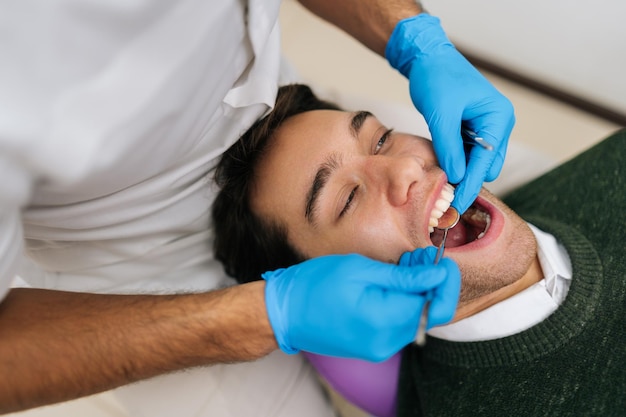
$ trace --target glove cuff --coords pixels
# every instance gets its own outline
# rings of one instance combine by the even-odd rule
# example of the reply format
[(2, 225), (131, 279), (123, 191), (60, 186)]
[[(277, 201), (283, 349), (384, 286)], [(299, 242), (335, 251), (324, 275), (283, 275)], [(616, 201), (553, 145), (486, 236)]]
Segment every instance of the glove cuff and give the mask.
[(262, 278), (266, 281), (265, 290), (265, 299), (266, 309), (270, 323), (279, 347), (285, 354), (295, 354), (299, 352), (299, 349), (294, 348), (289, 344), (287, 336), (287, 327), (283, 316), (289, 313), (282, 311), (283, 302), (278, 299), (275, 287), (284, 269), (278, 269), (280, 270), (262, 273)]
[(427, 13), (421, 13), (415, 16), (401, 20), (394, 29), (386, 46), (385, 52), (385, 56), (391, 66), (408, 78), (412, 63), (419, 56), (434, 52), (439, 47), (444, 45), (454, 47), (447, 37), (443, 29), (440, 24), (440, 19)]

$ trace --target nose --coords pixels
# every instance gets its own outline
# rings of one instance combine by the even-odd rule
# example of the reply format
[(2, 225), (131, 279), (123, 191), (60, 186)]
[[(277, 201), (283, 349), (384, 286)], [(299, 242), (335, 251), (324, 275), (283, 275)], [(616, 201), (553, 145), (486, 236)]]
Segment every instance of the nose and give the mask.
[(379, 192), (385, 195), (391, 205), (400, 206), (407, 203), (409, 199), (409, 191), (412, 185), (418, 185), (424, 177), (424, 161), (413, 155), (409, 155), (401, 157), (394, 157), (374, 155), (367, 164), (368, 181), (370, 182), (370, 188), (379, 190)]

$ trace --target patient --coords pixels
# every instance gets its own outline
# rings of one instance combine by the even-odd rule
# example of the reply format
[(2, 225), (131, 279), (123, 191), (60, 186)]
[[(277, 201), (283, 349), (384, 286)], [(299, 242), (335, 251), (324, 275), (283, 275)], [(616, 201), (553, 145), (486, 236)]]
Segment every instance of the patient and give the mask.
[[(626, 153), (624, 132), (620, 132), (575, 159), (512, 193), (506, 200), (509, 207), (485, 189), (447, 238), (446, 255), (456, 261), (462, 273), (461, 301), (453, 324), (431, 329), (426, 347), (406, 346), (397, 380), (387, 382), (397, 389), (397, 416), (445, 415), (616, 415), (626, 409), (625, 332), (623, 324), (626, 286), (624, 278), (626, 222), (622, 218), (626, 205), (623, 164)], [(261, 273), (320, 255), (357, 252), (385, 262), (414, 262), (401, 254), (416, 248), (438, 245), (442, 234), (433, 228), (453, 198), (444, 172), (439, 168), (429, 140), (390, 130), (367, 111), (343, 112), (331, 103), (320, 101), (307, 87), (296, 85), (281, 88), (275, 110), (251, 128), (222, 158), (215, 175), (222, 189), (213, 209), (216, 231), (215, 252), (229, 273), (243, 282), (259, 278)], [(428, 262), (432, 262), (433, 249), (420, 254)]]

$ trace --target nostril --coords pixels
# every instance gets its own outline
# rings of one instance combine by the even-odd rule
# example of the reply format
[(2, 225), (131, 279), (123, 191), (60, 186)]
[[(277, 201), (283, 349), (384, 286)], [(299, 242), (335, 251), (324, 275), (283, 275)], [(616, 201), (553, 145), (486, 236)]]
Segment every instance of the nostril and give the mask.
[(409, 202), (411, 194), (413, 191), (413, 187), (417, 185), (417, 182), (413, 181), (404, 181), (402, 182), (398, 181), (391, 185), (389, 194), (389, 199), (392, 205), (399, 206), (403, 205)]
[(395, 206), (404, 205), (409, 201), (412, 188), (419, 182), (424, 172), (419, 158), (414, 158), (414, 155), (400, 156), (395, 156), (377, 155), (374, 163), (370, 165), (370, 168), (377, 168), (370, 173), (375, 174), (371, 178), (383, 179), (386, 187), (387, 197), (391, 204)]

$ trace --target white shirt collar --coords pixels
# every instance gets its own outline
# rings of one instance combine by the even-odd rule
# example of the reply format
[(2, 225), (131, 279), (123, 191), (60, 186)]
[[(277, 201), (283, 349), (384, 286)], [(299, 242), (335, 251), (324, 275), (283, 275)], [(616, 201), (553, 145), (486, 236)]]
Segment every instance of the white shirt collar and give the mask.
[(538, 252), (538, 258), (544, 275), (543, 279), (517, 294), (490, 307), (470, 317), (448, 325), (436, 327), (430, 330), (427, 334), (439, 338), (454, 341), (474, 341), (494, 339), (511, 335), (527, 329), (540, 322), (554, 312), (566, 297), (572, 277), (572, 269), (570, 259), (564, 247), (551, 235), (530, 224), (529, 225), (537, 240)]

